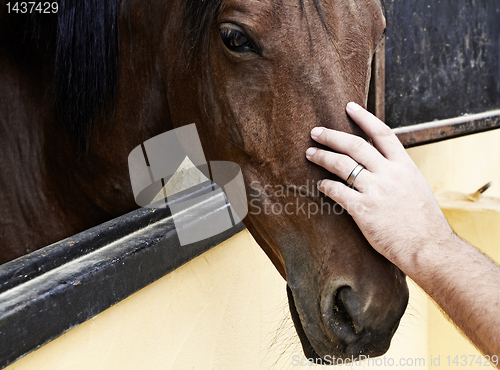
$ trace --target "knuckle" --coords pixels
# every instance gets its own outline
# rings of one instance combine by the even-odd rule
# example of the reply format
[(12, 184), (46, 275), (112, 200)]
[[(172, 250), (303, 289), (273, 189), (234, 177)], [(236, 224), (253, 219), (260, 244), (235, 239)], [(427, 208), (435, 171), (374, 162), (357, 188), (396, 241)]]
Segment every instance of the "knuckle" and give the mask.
[(362, 138), (358, 137), (353, 137), (349, 144), (348, 143), (349, 150), (356, 151), (357, 151), (361, 150), (366, 143)]
[(351, 163), (347, 156), (339, 156), (337, 160), (337, 164), (336, 165), (338, 168), (347, 170), (351, 167)]
[(319, 137), (324, 142), (328, 142), (332, 137), (332, 131), (330, 129), (326, 128), (325, 128)]
[(335, 199), (338, 192), (337, 189), (336, 182), (332, 181), (328, 181), (327, 185), (326, 183), (325, 186), (325, 194), (329, 197), (333, 199), (334, 197)]
[(331, 148), (332, 148), (335, 146), (336, 140), (336, 136), (334, 131), (327, 129), (326, 128), (320, 136), (321, 138), (321, 143)]
[(326, 153), (324, 150), (318, 149), (314, 155), (313, 158), (314, 158), (316, 163), (320, 164), (324, 164), (325, 162)]
[(393, 136), (394, 134), (392, 130), (387, 125), (383, 124), (378, 127), (377, 128), (375, 132), (376, 135), (379, 136)]

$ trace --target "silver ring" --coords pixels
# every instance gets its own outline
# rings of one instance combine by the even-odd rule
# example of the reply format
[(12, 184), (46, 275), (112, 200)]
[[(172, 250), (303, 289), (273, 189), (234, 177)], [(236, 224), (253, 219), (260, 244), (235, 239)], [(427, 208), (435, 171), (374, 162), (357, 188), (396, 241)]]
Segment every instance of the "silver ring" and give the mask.
[(348, 178), (347, 179), (347, 185), (350, 187), (352, 187), (354, 182), (356, 178), (363, 169), (365, 169), (365, 168), (362, 164), (358, 164), (351, 172)]

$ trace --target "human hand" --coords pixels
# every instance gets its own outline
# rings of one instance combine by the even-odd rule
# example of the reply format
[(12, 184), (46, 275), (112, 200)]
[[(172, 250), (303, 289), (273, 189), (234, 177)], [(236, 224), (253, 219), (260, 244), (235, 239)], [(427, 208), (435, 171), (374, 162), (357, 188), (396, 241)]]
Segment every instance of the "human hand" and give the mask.
[(423, 246), (435, 245), (454, 236), (451, 229), (437, 203), (427, 182), (390, 128), (373, 115), (354, 103), (348, 103), (346, 110), (349, 115), (373, 141), (374, 146), (357, 136), (325, 128), (314, 128), (311, 132), (311, 137), (317, 142), (333, 149), (335, 152), (310, 147), (306, 152), (307, 159), (321, 166), (343, 179), (347, 179), (359, 162), (365, 166), (355, 179), (352, 188), (340, 182), (327, 179), (318, 182), (318, 189), (349, 211), (354, 220), (373, 248), (397, 265), (404, 271), (410, 268), (414, 254)]

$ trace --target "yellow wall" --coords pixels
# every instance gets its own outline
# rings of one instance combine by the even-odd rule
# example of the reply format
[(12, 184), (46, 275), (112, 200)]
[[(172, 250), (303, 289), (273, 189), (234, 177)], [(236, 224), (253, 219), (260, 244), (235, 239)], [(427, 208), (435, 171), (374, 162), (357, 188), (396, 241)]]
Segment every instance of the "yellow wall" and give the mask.
[[(456, 233), (464, 239), (480, 249), (496, 261), (500, 260), (500, 130), (491, 131), (407, 150), (430, 184), (447, 219)], [(470, 342), (442, 314), (435, 304), (429, 298), (428, 309), (428, 326), (429, 330), (428, 349), (428, 357), (439, 358), (443, 369), (456, 369), (465, 366), (460, 365), (465, 358), (468, 369), (485, 368), (476, 362), (479, 357), (484, 366), (485, 360)], [(472, 193), (491, 180), (493, 184), (484, 194), (478, 202), (471, 202), (464, 199), (466, 195)], [(475, 361), (471, 367), (471, 360)]]
[(491, 180), (493, 184), (486, 194), (490, 196), (500, 197), (500, 129), (495, 130), (413, 148), (407, 150), (430, 184), (434, 191), (456, 191), (464, 193), (472, 193)]
[[(173, 272), (30, 354), (8, 367), (9, 370), (33, 369), (40, 370), (84, 370), (167, 369), (178, 370), (198, 369), (202, 370), (219, 369), (291, 369), (294, 358), (304, 358), (289, 315), (284, 281), (246, 230)], [(425, 298), (413, 288), (415, 296), (395, 338), (393, 347), (388, 355), (398, 359), (402, 357), (413, 357), (426, 352), (426, 322)]]
[[(244, 231), (107, 310), (11, 365), (8, 369), (65, 370), (185, 369), (209, 370), (214, 369), (294, 369), (293, 360), (303, 356), (289, 315), (284, 282), (247, 231)], [(486, 195), (500, 196), (500, 130), (408, 150), (436, 192), (455, 191), (470, 193), (492, 179), (495, 183)], [(406, 366), (413, 369), (430, 369), (430, 360), (440, 359), (440, 369), (457, 368), (453, 363), (448, 368), (446, 356), (478, 354), (475, 350), (440, 313), (420, 289), (410, 281), (410, 303), (389, 352), (385, 356), (386, 364), (391, 359), (397, 364), (425, 359), (425, 366)], [(448, 200), (440, 194), (440, 202), (446, 215), (457, 232), (499, 259), (500, 221), (500, 209), (495, 200), (484, 199), (474, 205)], [(366, 365), (359, 368), (391, 369), (395, 367)]]

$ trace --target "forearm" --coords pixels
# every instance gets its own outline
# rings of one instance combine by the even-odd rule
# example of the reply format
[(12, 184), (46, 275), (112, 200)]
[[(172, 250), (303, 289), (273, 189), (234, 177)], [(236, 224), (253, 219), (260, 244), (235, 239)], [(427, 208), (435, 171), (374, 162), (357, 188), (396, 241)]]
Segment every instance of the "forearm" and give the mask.
[(402, 270), (429, 294), (459, 328), (464, 332), (483, 354), (489, 356), (500, 355), (500, 269), (486, 257), (454, 234), (440, 241), (428, 243), (409, 255), (406, 261), (398, 261)]

